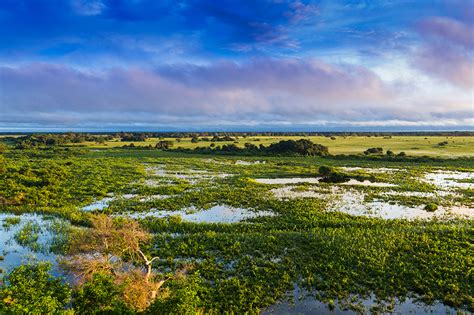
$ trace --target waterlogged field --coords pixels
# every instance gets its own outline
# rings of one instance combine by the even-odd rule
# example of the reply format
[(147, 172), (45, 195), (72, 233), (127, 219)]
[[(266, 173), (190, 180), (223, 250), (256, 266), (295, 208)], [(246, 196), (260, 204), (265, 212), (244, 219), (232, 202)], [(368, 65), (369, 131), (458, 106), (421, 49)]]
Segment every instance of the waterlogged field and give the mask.
[[(103, 146), (58, 148), (47, 150), (6, 150), (0, 174), (0, 267), (5, 275), (15, 267), (35, 259), (52, 261), (54, 276), (60, 276), (63, 272), (56, 259), (66, 255), (68, 238), (76, 230), (90, 229), (89, 218), (100, 213), (118, 220), (132, 218), (153, 235), (144, 248), (145, 254), (155, 258), (152, 267), (157, 276), (167, 279), (161, 290), (166, 293), (157, 298), (143, 313), (262, 313), (266, 314), (319, 313), (408, 313), (451, 314), (472, 312), (474, 304), (473, 268), (474, 216), (474, 159), (451, 159), (455, 156), (471, 156), (474, 145), (473, 138), (454, 137), (443, 149), (432, 146), (446, 139), (400, 137), (371, 139), (335, 138), (316, 138), (312, 141), (329, 145), (330, 152), (357, 153), (385, 141), (391, 145), (381, 144), (385, 149), (451, 157), (434, 161), (346, 159), (342, 158), (198, 155), (152, 150), (110, 148)], [(320, 166), (345, 175), (349, 180), (337, 183), (324, 181)], [(185, 268), (187, 280), (171, 276)], [(264, 144), (277, 138), (254, 137)]]

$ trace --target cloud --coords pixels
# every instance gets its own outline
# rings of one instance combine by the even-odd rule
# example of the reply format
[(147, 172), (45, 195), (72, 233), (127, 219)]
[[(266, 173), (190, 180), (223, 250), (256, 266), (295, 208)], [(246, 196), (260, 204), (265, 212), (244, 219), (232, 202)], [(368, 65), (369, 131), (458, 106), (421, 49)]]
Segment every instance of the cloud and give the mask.
[(72, 5), (78, 14), (87, 16), (91, 16), (100, 14), (106, 9), (106, 5), (100, 0), (72, 0)]
[[(2, 79), (2, 103), (11, 108), (34, 110), (44, 109), (48, 111), (61, 110), (85, 111), (96, 110), (120, 110), (162, 112), (176, 114), (191, 114), (198, 113), (207, 114), (218, 113), (222, 114), (267, 112), (274, 113), (291, 111), (296, 114), (311, 111), (325, 111), (324, 106), (337, 106), (341, 104), (376, 102), (386, 97), (388, 91), (375, 74), (364, 68), (355, 66), (334, 66), (318, 61), (306, 61), (294, 59), (275, 60), (271, 59), (264, 59), (241, 64), (230, 62), (222, 62), (208, 66), (182, 65), (157, 68), (153, 71), (139, 68), (125, 69), (118, 68), (100, 72), (87, 72), (60, 65), (48, 64), (35, 64), (19, 67), (1, 67)], [(288, 107), (286, 102), (291, 100), (293, 104)]]
[(431, 17), (420, 22), (417, 27), (420, 34), (424, 39), (414, 57), (414, 65), (429, 75), (464, 89), (474, 89), (474, 25), (470, 22), (466, 22), (445, 17)]
[(419, 31), (423, 34), (431, 37), (435, 40), (440, 40), (444, 42), (449, 42), (453, 44), (462, 46), (466, 48), (474, 48), (474, 30), (472, 26), (467, 23), (449, 18), (443, 17), (431, 17), (420, 22), (418, 26)]
[(0, 67), (0, 126), (16, 122), (26, 124), (30, 122), (52, 126), (107, 125), (121, 124), (140, 125), (174, 124), (180, 126), (231, 124), (244, 126), (250, 122), (259, 124), (271, 122), (288, 123), (354, 121), (417, 121), (452, 115), (451, 120), (470, 117), (464, 111), (457, 116), (454, 109), (445, 114), (443, 104), (421, 104), (414, 106), (397, 102), (401, 92), (383, 82), (376, 74), (361, 66), (328, 64), (318, 60), (287, 59), (257, 59), (244, 63), (220, 62), (205, 66), (187, 64), (164, 66), (151, 70), (140, 68), (116, 68), (94, 72), (72, 68), (64, 65), (37, 63), (13, 67)]

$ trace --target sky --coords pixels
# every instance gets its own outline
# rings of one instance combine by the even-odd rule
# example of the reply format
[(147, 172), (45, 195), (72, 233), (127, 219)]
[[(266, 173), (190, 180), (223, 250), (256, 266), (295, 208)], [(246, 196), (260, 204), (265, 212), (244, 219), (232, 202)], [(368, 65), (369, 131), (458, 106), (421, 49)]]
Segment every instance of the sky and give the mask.
[(0, 0), (0, 132), (31, 131), (116, 131), (125, 130), (182, 131), (236, 131), (417, 130), (474, 130), (474, 0), (367, 0), (363, 1), (227, 0), (212, 1), (184, 0)]

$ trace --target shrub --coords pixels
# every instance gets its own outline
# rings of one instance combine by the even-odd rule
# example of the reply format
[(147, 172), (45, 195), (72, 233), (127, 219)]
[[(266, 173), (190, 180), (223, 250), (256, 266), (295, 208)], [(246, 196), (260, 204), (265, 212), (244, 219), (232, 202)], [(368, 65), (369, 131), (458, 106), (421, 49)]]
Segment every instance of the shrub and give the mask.
[(370, 148), (365, 151), (364, 152), (365, 155), (378, 154), (383, 154), (383, 148), (378, 147), (376, 148)]
[(49, 274), (50, 270), (50, 263), (38, 263), (32, 264), (22, 265), (14, 269), (6, 278), (6, 282), (0, 289), (0, 314), (47, 314), (58, 313), (63, 310), (70, 301), (71, 295), (71, 289), (59, 278), (55, 278)]
[(100, 273), (98, 273), (93, 276), (91, 280), (85, 283), (75, 294), (73, 302), (73, 306), (76, 312), (80, 314), (95, 314), (116, 313), (120, 314), (133, 313), (126, 305), (122, 299), (123, 290), (123, 286), (116, 284), (112, 276)]
[(437, 210), (438, 209), (438, 205), (434, 203), (428, 203), (424, 208), (425, 210), (429, 212), (433, 212)]
[(318, 155), (320, 156), (328, 154), (328, 148), (320, 144), (316, 144), (309, 140), (305, 139), (301, 139), (296, 141), (292, 140), (283, 140), (277, 143), (270, 144), (266, 149), (267, 151), (272, 153), (279, 154), (285, 153), (313, 156)]
[(319, 174), (322, 176), (327, 176), (334, 171), (333, 170), (331, 167), (327, 166), (320, 166), (319, 169)]
[(328, 175), (330, 176), (324, 177), (322, 181), (329, 183), (341, 183), (346, 182), (350, 180), (349, 176), (339, 172), (333, 172)]
[(156, 149), (166, 150), (172, 147), (174, 143), (171, 141), (165, 140), (161, 140), (163, 141), (159, 141), (155, 146)]

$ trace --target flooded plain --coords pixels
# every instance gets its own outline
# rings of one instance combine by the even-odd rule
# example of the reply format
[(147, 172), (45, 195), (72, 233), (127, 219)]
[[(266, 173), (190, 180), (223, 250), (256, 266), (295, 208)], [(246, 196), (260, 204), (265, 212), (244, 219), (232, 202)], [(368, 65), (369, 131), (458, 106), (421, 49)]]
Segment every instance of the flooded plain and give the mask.
[(193, 207), (188, 208), (177, 211), (153, 210), (145, 212), (133, 212), (118, 214), (118, 216), (124, 216), (136, 219), (139, 219), (149, 217), (163, 218), (173, 216), (180, 216), (183, 221), (198, 223), (233, 223), (240, 222), (247, 219), (255, 218), (261, 216), (271, 216), (275, 213), (268, 211), (252, 211), (242, 208), (237, 208), (224, 205), (217, 205), (207, 209), (197, 209)]
[[(470, 172), (438, 171), (424, 173), (419, 182), (425, 182), (435, 186), (436, 190), (432, 192), (418, 191), (404, 191), (392, 190), (398, 187), (397, 183), (363, 181), (351, 179), (347, 182), (332, 185), (328, 188), (310, 184), (320, 184), (320, 178), (286, 178), (256, 179), (257, 182), (264, 184), (284, 185), (283, 187), (275, 188), (270, 190), (271, 195), (277, 199), (284, 200), (303, 198), (313, 198), (326, 200), (328, 205), (325, 211), (335, 211), (357, 216), (379, 217), (385, 219), (442, 219), (465, 218), (474, 218), (474, 209), (471, 204), (461, 204), (454, 202), (448, 205), (436, 205), (435, 209), (426, 210), (426, 204), (412, 205), (404, 205), (395, 198), (400, 197), (412, 197), (446, 201), (461, 197), (461, 193), (457, 192), (458, 189), (473, 189), (474, 173)], [(362, 171), (370, 173), (381, 173), (386, 172), (393, 174), (402, 170), (398, 169), (378, 168), (371, 169), (358, 167), (340, 168), (349, 171)], [(307, 186), (300, 187), (295, 184), (306, 184)], [(366, 189), (354, 189), (359, 186)]]
[[(303, 183), (316, 184), (321, 183), (322, 177), (294, 177), (292, 178), (255, 178), (254, 180), (258, 183), (265, 184), (282, 185)], [(353, 185), (361, 186), (384, 187), (393, 187), (398, 186), (390, 183), (376, 182), (372, 182), (368, 180), (361, 181), (354, 179), (350, 179), (349, 181), (339, 184), (342, 185), (355, 186)]]
[(299, 314), (304, 315), (321, 314), (344, 315), (377, 313), (384, 314), (428, 314), (433, 315), (460, 314), (455, 309), (438, 302), (428, 305), (412, 298), (408, 298), (403, 301), (396, 299), (390, 303), (386, 301), (378, 303), (374, 297), (362, 299), (357, 297), (357, 303), (352, 303), (349, 301), (335, 301), (330, 308), (327, 303), (322, 302), (315, 298), (314, 294), (309, 293), (305, 290), (295, 286), (294, 290), (287, 297), (287, 299), (277, 303), (261, 311), (261, 315), (288, 315)]
[(69, 223), (61, 219), (35, 214), (27, 214), (17, 215), (0, 213), (0, 256), (4, 259), (0, 259), (0, 268), (6, 272), (21, 264), (31, 261), (49, 261), (53, 266), (53, 272), (57, 272), (57, 268), (56, 255), (53, 251), (55, 246), (60, 246), (63, 241), (65, 236), (62, 232), (69, 227)]
[(432, 172), (425, 174), (423, 180), (428, 183), (434, 185), (439, 188), (446, 190), (450, 190), (458, 188), (467, 189), (474, 189), (474, 172), (469, 172), (449, 171), (437, 170), (439, 171)]

